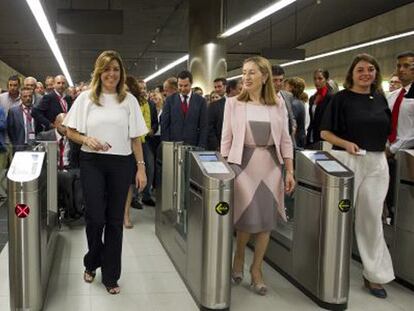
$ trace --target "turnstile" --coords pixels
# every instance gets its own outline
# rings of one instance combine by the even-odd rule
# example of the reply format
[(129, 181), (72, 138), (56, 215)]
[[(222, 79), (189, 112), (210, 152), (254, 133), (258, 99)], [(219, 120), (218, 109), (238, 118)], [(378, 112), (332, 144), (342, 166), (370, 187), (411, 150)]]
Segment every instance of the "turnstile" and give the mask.
[[(398, 282), (414, 291), (414, 269), (412, 263), (412, 258), (414, 258), (414, 150), (399, 150), (396, 155), (396, 181), (394, 185), (394, 205), (395, 209), (393, 219), (390, 224), (384, 223), (383, 227), (385, 240), (390, 252), (392, 258), (395, 277)], [(356, 243), (354, 242), (352, 251), (354, 260), (361, 261)]]
[(393, 246), (391, 250), (396, 277), (409, 283), (411, 288), (414, 288), (414, 270), (412, 262), (414, 257), (414, 150), (401, 150), (397, 155), (397, 173), (395, 223), (394, 227), (395, 229), (395, 236)]
[(178, 143), (163, 142), (162, 174), (162, 188), (157, 200), (156, 211), (156, 233), (158, 237), (185, 283), (201, 310), (228, 310), (230, 306), (232, 239), (232, 217), (233, 185), (234, 173), (223, 158), (217, 152), (207, 151), (190, 151), (192, 148)]
[(50, 143), (37, 146), (34, 151), (28, 151), (16, 152), (7, 175), (8, 180), (9, 218), (9, 271), (10, 293), (10, 304), (11, 310), (27, 310), (34, 311), (42, 309), (44, 297), (46, 293), (55, 244), (57, 215), (57, 204), (53, 201), (57, 191), (57, 184), (49, 184), (50, 181), (57, 180), (56, 176), (57, 172), (56, 157), (57, 150), (56, 143)]
[(349, 273), (351, 253), (352, 227), (353, 177), (353, 172), (342, 164), (327, 152), (304, 150), (296, 153), (296, 171), (297, 187), (295, 191), (294, 208), (287, 223), (278, 220), (277, 227), (272, 233), (265, 260), (324, 309), (342, 310), (347, 308), (349, 289)]

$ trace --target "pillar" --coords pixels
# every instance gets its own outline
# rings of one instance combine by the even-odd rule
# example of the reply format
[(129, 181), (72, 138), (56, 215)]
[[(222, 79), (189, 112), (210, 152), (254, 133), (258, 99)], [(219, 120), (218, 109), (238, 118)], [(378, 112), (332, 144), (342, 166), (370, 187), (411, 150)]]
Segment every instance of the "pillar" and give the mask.
[(210, 93), (213, 89), (213, 80), (218, 77), (226, 77), (227, 69), (225, 44), (222, 39), (216, 37), (221, 32), (222, 0), (216, 0), (203, 1), (197, 0), (189, 0), (189, 60), (188, 67), (193, 75), (193, 86), (198, 86), (202, 88), (205, 94)]

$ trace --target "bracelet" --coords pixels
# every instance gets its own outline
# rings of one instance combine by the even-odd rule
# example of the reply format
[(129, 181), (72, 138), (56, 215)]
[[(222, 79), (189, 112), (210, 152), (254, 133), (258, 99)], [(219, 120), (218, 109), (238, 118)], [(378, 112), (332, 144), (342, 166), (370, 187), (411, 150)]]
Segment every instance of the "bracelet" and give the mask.
[(286, 170), (286, 172), (292, 175), (294, 175), (294, 171), (292, 170)]
[(145, 161), (141, 160), (137, 160), (136, 163), (137, 165), (141, 165), (145, 166)]

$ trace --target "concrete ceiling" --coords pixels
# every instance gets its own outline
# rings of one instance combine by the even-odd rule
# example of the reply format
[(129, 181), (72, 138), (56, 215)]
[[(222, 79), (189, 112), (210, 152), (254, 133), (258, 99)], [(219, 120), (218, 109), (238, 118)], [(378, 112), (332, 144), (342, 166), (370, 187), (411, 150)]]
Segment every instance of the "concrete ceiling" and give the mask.
[[(188, 43), (188, 24), (187, 20), (188, 0), (42, 0), (53, 30), (55, 27), (58, 9), (110, 9), (123, 11), (123, 33), (118, 35), (96, 34), (61, 34), (55, 35), (74, 82), (89, 80), (96, 56), (103, 50), (112, 49), (119, 51), (124, 59), (128, 73), (143, 78), (165, 65), (187, 53)], [(298, 0), (296, 4), (290, 6), (268, 18), (226, 39), (228, 70), (240, 67), (242, 60), (252, 53), (259, 53), (264, 48), (292, 48), (414, 1), (407, 0)], [(23, 74), (32, 75), (43, 81), (46, 75), (57, 75), (60, 70), (40, 30), (27, 5), (25, 0), (0, 1), (0, 59)], [(269, 0), (224, 0), (227, 13), (225, 24), (231, 26), (273, 2)], [(186, 67), (184, 63), (155, 80), (151, 84), (158, 84), (165, 78)]]

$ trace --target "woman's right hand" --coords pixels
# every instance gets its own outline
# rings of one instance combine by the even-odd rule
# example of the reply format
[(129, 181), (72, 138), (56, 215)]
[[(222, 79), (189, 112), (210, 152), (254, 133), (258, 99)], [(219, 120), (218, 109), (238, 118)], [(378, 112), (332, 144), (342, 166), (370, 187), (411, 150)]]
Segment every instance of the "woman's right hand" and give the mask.
[(359, 146), (354, 143), (350, 142), (348, 142), (345, 144), (345, 148), (348, 153), (355, 155), (356, 155), (358, 151), (359, 152), (360, 149)]
[(95, 151), (99, 151), (104, 149), (104, 147), (96, 138), (92, 137), (86, 136), (83, 141), (83, 144), (87, 146), (89, 148)]
[(141, 192), (143, 191), (147, 184), (147, 179), (145, 171), (145, 166), (143, 167), (138, 167), (138, 169), (135, 178), (136, 188)]

